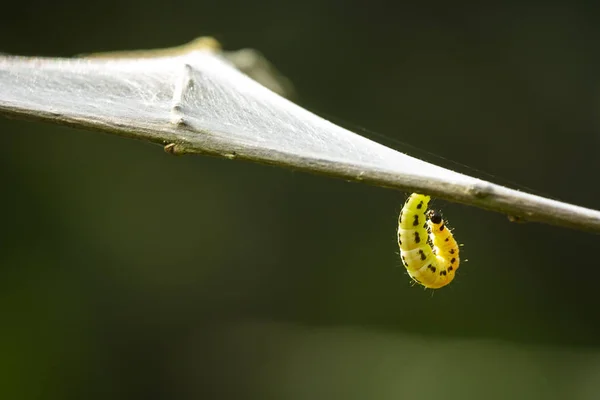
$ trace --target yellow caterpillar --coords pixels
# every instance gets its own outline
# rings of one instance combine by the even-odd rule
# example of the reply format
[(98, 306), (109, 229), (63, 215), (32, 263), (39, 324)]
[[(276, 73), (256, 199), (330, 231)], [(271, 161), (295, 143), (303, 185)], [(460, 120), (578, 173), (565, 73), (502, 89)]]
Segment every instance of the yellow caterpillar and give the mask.
[(440, 213), (432, 210), (427, 211), (430, 196), (413, 193), (409, 197), (399, 215), (398, 240), (402, 262), (412, 279), (427, 288), (438, 289), (448, 284), (453, 280), (460, 263), (458, 246), (450, 229), (445, 226), (444, 221)]

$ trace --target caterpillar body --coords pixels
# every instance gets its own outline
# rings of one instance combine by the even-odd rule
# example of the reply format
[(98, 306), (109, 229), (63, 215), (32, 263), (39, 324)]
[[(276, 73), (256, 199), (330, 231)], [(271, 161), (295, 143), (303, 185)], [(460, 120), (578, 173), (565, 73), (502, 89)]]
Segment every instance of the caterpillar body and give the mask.
[(407, 200), (399, 215), (398, 234), (398, 241), (402, 262), (411, 278), (427, 288), (438, 289), (448, 284), (453, 280), (460, 263), (459, 254), (459, 247), (453, 236), (452, 232), (446, 226), (440, 213), (432, 210), (427, 211), (430, 196), (412, 193)]

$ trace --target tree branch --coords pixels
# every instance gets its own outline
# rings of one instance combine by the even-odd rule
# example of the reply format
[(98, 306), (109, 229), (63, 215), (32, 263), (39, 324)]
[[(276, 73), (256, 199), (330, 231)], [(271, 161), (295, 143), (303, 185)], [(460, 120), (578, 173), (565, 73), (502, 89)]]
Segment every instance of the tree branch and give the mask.
[[(600, 233), (600, 212), (521, 192), (439, 167), (391, 149), (335, 125), (294, 104), (241, 73), (232, 63), (243, 64), (239, 53), (225, 53), (205, 40), (200, 46), (182, 46), (171, 52), (159, 52), (150, 57), (137, 53), (69, 59), (0, 56), (0, 115), (39, 120), (106, 132), (161, 144), (171, 154), (205, 154), (253, 161), (391, 188), (422, 193), (507, 214), (523, 220), (541, 222)], [(256, 68), (246, 65), (244, 72), (277, 92), (284, 93), (291, 87), (285, 80), (275, 78), (267, 71), (270, 64), (252, 52), (263, 67)]]

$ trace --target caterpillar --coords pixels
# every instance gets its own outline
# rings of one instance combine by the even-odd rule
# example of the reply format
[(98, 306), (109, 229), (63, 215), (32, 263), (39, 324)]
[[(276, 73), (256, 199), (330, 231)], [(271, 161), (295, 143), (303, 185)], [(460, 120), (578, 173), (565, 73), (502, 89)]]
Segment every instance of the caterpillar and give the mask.
[(414, 193), (409, 196), (400, 213), (398, 223), (398, 241), (402, 262), (409, 275), (413, 280), (427, 288), (435, 289), (440, 288), (448, 284), (453, 280), (460, 263), (459, 254), (459, 248), (450, 229), (446, 227), (443, 218), (439, 212), (432, 210), (427, 211), (430, 196)]

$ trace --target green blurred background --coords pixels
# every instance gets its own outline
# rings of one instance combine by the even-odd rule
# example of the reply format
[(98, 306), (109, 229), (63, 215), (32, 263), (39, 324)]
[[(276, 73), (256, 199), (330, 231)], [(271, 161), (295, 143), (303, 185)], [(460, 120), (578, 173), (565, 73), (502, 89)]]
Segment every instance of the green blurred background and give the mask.
[[(506, 399), (600, 399), (600, 345), (598, 236), (536, 224), (510, 224), (505, 216), (438, 200), (433, 205), (443, 210), (463, 247), (464, 262), (453, 284), (435, 293), (411, 286), (398, 258), (395, 228), (405, 193), (248, 163), (204, 157), (171, 157), (156, 146), (108, 135), (43, 124), (1, 119), (2, 218), (0, 235), (0, 399), (335, 399)], [(49, 2), (36, 0), (4, 4), (0, 29), (0, 51), (25, 55), (64, 56), (87, 52), (178, 46), (200, 35), (214, 35), (227, 50), (255, 47), (295, 84), (299, 104), (375, 140), (446, 167), (457, 168), (453, 161), (493, 174), (498, 183), (514, 182), (558, 199), (598, 209), (600, 190), (598, 183), (600, 132), (600, 29), (597, 5), (571, 2), (536, 5), (518, 2), (487, 6), (307, 0), (282, 2), (210, 1)], [(483, 178), (489, 177), (459, 166), (457, 170)], [(358, 125), (388, 138), (355, 129)]]

